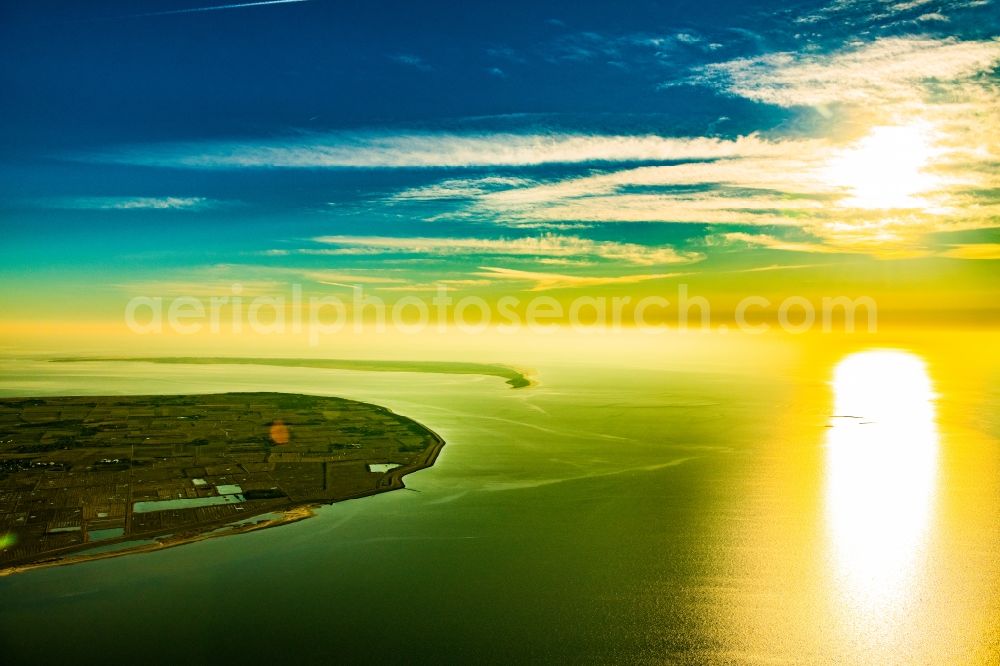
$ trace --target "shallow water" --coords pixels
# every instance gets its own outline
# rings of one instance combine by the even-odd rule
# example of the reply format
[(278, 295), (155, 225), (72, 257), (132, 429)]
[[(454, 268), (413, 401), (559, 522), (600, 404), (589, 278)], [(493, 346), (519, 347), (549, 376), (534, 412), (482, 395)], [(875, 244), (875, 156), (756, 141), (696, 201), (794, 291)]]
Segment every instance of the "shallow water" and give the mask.
[(283, 527), (214, 539), (162, 551), (30, 572), (0, 579), (0, 639), (7, 664), (148, 654), (162, 660), (206, 662), (290, 659), (300, 663), (353, 659), (608, 662), (985, 663), (1000, 654), (1000, 456), (996, 359), (970, 361), (947, 344), (898, 346), (892, 353), (856, 345), (698, 368), (667, 353), (623, 365), (620, 359), (536, 362), (540, 386), (512, 391), (497, 377), (336, 371), (300, 368), (84, 363), (71, 366), (26, 360), (0, 362), (0, 392), (9, 395), (85, 393), (184, 393), (245, 390), (275, 390), (337, 395), (385, 405), (441, 433), (447, 443), (434, 467), (406, 477), (408, 489), (324, 507), (317, 517)]

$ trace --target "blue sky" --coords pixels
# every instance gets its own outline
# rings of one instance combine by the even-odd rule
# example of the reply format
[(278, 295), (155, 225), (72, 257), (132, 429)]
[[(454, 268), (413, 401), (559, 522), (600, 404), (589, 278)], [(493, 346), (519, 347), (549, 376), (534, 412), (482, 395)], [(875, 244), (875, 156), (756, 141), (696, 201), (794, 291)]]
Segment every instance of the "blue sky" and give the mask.
[(9, 314), (39, 316), (38, 293), (57, 293), (80, 308), (96, 307), (158, 282), (166, 289), (237, 280), (266, 287), (354, 278), (388, 294), (423, 290), (442, 280), (456, 289), (556, 289), (633, 284), (648, 288), (678, 272), (702, 275), (720, 290), (736, 271), (775, 270), (785, 279), (837, 286), (850, 266), (853, 287), (918, 289), (943, 278), (990, 301), (1000, 249), (998, 116), (999, 13), (994, 0), (836, 0), (832, 2), (394, 3), (307, 0), (281, 3), (159, 2), (7, 3), (0, 9), (0, 222), (5, 239), (0, 248)]

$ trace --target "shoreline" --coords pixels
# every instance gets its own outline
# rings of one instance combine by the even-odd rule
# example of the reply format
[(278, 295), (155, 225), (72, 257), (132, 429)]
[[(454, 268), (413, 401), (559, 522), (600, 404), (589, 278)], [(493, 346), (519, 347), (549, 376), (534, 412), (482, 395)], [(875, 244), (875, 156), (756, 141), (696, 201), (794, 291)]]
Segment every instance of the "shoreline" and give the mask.
[[(198, 533), (163, 531), (126, 535), (105, 541), (76, 544), (65, 549), (65, 557), (55, 554), (43, 560), (21, 563), (14, 562), (0, 567), (0, 578), (33, 570), (78, 564), (91, 561), (152, 552), (214, 538), (241, 534), (290, 524), (315, 516), (318, 508), (406, 488), (404, 481), (405, 476), (433, 466), (445, 444), (445, 440), (436, 432), (414, 419), (397, 413), (388, 407), (356, 400), (352, 401), (389, 414), (420, 427), (433, 441), (415, 462), (386, 471), (377, 487), (328, 501), (308, 501), (283, 507), (270, 507), (235, 520), (228, 520), (205, 524)], [(135, 541), (150, 541), (154, 543), (144, 543), (118, 550), (87, 554), (87, 550)], [(273, 513), (281, 513), (280, 517), (252, 522), (255, 517), (265, 516)], [(216, 393), (182, 395), (221, 395)], [(290, 393), (282, 395), (307, 395)]]
[(529, 388), (538, 384), (530, 371), (503, 364), (492, 364), (451, 361), (414, 361), (290, 358), (272, 357), (236, 357), (219, 356), (215, 357), (63, 357), (39, 359), (54, 363), (111, 362), (138, 362), (183, 365), (254, 365), (284, 367), (294, 367), (371, 372), (404, 372), (442, 374), (477, 375), (502, 378), (513, 389)]

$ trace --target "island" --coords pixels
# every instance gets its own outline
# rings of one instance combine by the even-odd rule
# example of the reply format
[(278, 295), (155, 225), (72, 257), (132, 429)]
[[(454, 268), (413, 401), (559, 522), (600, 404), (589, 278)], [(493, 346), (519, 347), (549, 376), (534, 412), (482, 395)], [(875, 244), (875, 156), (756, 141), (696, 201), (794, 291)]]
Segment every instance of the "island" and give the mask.
[(316, 506), (403, 488), (403, 476), (433, 465), (445, 441), (417, 422), (382, 407), (335, 397), (259, 392), (191, 395), (38, 397), (0, 399), (0, 573), (179, 545), (207, 537), (270, 527), (308, 517)]
[(264, 357), (223, 357), (72, 357), (49, 359), (57, 363), (102, 362), (141, 362), (167, 364), (215, 365), (219, 364), (256, 365), (375, 372), (407, 372), (493, 376), (504, 379), (506, 384), (515, 389), (530, 387), (536, 384), (527, 371), (517, 369), (506, 365), (454, 361), (411, 361), (340, 359), (321, 359)]

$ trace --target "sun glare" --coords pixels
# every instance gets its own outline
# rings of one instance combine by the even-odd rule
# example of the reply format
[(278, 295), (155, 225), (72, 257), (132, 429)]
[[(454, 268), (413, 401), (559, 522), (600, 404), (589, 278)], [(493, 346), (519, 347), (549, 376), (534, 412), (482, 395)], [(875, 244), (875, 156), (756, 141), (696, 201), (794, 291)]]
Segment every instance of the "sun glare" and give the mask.
[(875, 350), (849, 355), (835, 369), (832, 385), (834, 396), (834, 414), (827, 440), (826, 499), (828, 524), (839, 586), (856, 614), (871, 619), (882, 616), (887, 610), (904, 608), (917, 573), (931, 518), (936, 485), (938, 445), (935, 409), (935, 393), (923, 361), (911, 353), (892, 350)]
[(921, 196), (940, 187), (940, 178), (927, 171), (940, 150), (936, 145), (934, 128), (930, 123), (921, 121), (905, 125), (875, 127), (864, 137), (845, 149), (838, 151), (822, 170), (821, 177), (826, 184), (848, 191), (849, 195), (838, 202), (841, 206), (868, 209), (900, 209), (927, 208), (930, 204)]

